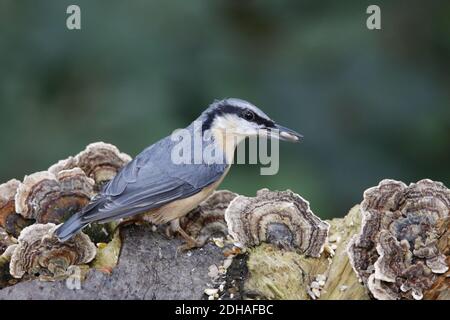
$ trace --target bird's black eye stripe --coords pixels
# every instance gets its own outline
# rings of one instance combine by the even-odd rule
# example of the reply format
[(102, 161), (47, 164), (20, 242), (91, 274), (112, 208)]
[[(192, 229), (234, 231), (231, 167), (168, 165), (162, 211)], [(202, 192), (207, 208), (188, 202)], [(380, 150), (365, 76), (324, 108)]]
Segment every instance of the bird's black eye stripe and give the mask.
[(275, 126), (275, 124), (273, 121), (263, 118), (258, 115), (253, 113), (253, 118), (251, 121), (259, 125), (261, 125), (267, 128), (271, 128)]
[(254, 121), (260, 125), (265, 125), (263, 126), (267, 128), (271, 128), (275, 127), (275, 123), (273, 121), (264, 119), (262, 118), (260, 118), (256, 121)]
[(242, 108), (226, 104), (220, 106), (207, 114), (206, 118), (203, 123), (202, 128), (202, 133), (211, 128), (212, 123), (217, 116), (225, 114), (235, 114), (247, 120), (263, 126), (267, 128), (273, 128), (276, 124), (272, 121), (259, 116), (259, 115), (248, 109), (242, 110)]

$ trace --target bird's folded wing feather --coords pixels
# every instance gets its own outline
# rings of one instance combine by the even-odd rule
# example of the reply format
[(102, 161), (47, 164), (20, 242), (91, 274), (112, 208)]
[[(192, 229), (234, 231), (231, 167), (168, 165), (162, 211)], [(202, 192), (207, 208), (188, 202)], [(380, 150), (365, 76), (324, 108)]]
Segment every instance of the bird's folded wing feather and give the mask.
[(199, 192), (204, 188), (218, 180), (226, 172), (227, 165), (215, 164), (208, 165), (202, 164), (174, 164), (170, 158), (170, 150), (165, 150), (156, 144), (145, 150), (131, 162), (122, 169), (115, 178), (108, 183), (96, 199), (97, 204), (93, 203), (91, 207), (95, 209), (85, 213), (81, 219), (86, 222), (104, 222), (127, 217), (159, 207), (176, 200), (186, 198)]

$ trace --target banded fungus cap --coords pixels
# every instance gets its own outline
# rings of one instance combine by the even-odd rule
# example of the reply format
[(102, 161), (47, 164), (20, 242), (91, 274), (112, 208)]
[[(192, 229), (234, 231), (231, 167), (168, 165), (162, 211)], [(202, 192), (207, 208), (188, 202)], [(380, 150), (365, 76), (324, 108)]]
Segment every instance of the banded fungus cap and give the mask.
[(88, 236), (81, 232), (77, 234), (69, 240), (62, 243), (54, 236), (54, 232), (58, 226), (49, 222), (48, 224), (34, 224), (24, 229), (18, 239), (18, 244), (12, 253), (10, 265), (10, 274), (16, 278), (21, 278), (26, 275), (30, 277), (38, 277), (42, 280), (49, 281), (61, 279), (67, 277), (71, 266), (74, 266), (88, 263), (94, 259), (96, 254), (96, 247), (91, 241)]
[(112, 179), (122, 167), (132, 160), (130, 156), (124, 153), (120, 152), (116, 146), (102, 142), (98, 142), (87, 145), (86, 149), (75, 156), (60, 161), (47, 170), (56, 175), (59, 171), (70, 169), (77, 167), (81, 168), (86, 174), (90, 178), (94, 179), (95, 183), (95, 190), (99, 191), (104, 183)]
[(214, 191), (207, 199), (206, 199), (184, 217), (180, 219), (181, 226), (188, 234), (197, 239), (198, 243), (202, 246), (212, 235), (219, 233), (226, 235), (228, 234), (228, 228), (224, 218), (225, 211), (233, 199), (238, 196), (237, 194), (227, 190)]
[(287, 247), (294, 248), (303, 254), (314, 257), (318, 257), (323, 250), (327, 237), (329, 228), (329, 224), (323, 221), (315, 215), (311, 210), (308, 202), (300, 196), (289, 190), (285, 191), (270, 191), (267, 189), (263, 189), (257, 192), (257, 196), (252, 198), (243, 196), (236, 197), (230, 204), (225, 213), (225, 218), (227, 222), (230, 235), (241, 245), (245, 247), (256, 246), (263, 242), (267, 242), (276, 244)]
[(16, 180), (17, 179), (13, 179), (0, 185), (0, 226), (5, 227), (8, 216), (15, 213), (15, 195), (20, 184), (20, 181)]
[(16, 213), (15, 202), (15, 197), (19, 186), (21, 182), (19, 180), (13, 179), (1, 185), (0, 186), (0, 226), (4, 228), (7, 232), (17, 238), (22, 229), (32, 223), (33, 221), (28, 221), (20, 215)]
[(39, 223), (58, 223), (62, 222), (75, 213), (79, 211), (89, 203), (94, 194), (93, 189), (94, 181), (86, 176), (86, 175), (80, 168), (72, 168), (74, 169), (60, 171), (56, 175), (48, 171), (38, 172), (25, 177), (24, 181), (19, 186), (15, 198), (15, 203), (16, 211), (24, 217), (28, 219), (34, 219)]
[(421, 299), (425, 291), (429, 289), (441, 274), (448, 270), (447, 257), (444, 253), (444, 249), (448, 245), (445, 239), (450, 236), (449, 231), (450, 190), (441, 183), (426, 179), (409, 185), (393, 180), (384, 180), (377, 186), (365, 191), (361, 209), (363, 220), (360, 233), (352, 239), (349, 245), (348, 252), (351, 264), (358, 275), (374, 297), (378, 299)]

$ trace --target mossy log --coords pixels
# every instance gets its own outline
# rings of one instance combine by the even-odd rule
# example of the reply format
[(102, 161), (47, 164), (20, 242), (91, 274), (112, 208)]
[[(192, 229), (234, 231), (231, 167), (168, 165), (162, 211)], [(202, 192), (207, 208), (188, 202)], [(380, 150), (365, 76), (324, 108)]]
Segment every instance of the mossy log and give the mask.
[(310, 257), (269, 244), (263, 244), (248, 251), (246, 263), (248, 269), (243, 281), (244, 297), (275, 299), (309, 299), (340, 300), (344, 299), (363, 300), (369, 299), (369, 295), (362, 284), (358, 279), (349, 261), (347, 253), (347, 247), (350, 240), (360, 229), (360, 213), (359, 206), (355, 206), (346, 217), (330, 220), (329, 242), (325, 246), (324, 250), (318, 258)]
[[(381, 299), (421, 299), (450, 300), (450, 272), (448, 268), (450, 256), (450, 245), (449, 191), (440, 184), (427, 180), (409, 186), (390, 180), (384, 180), (378, 187), (366, 190), (364, 202), (352, 208), (345, 217), (322, 221), (310, 211), (309, 203), (291, 191), (277, 192), (262, 190), (253, 198), (238, 196), (228, 191), (217, 192), (186, 217), (181, 223), (190, 235), (201, 240), (202, 247), (180, 252), (181, 239), (167, 235), (165, 229), (145, 224), (120, 227), (108, 244), (97, 244), (97, 258), (89, 265), (73, 266), (80, 270), (79, 274), (61, 281), (44, 282), (31, 278), (18, 282), (9, 276), (2, 277), (0, 299), (224, 299), (354, 300)], [(0, 258), (0, 269), (8, 276), (9, 257), (8, 250)], [(392, 210), (383, 210), (384, 206), (395, 206)], [(395, 282), (388, 277), (395, 274)]]
[(227, 258), (227, 248), (221, 248), (209, 242), (203, 247), (180, 253), (177, 248), (183, 243), (180, 239), (170, 239), (161, 232), (152, 230), (151, 226), (126, 226), (122, 231), (123, 245), (118, 265), (109, 273), (93, 269), (89, 271), (79, 289), (71, 289), (67, 281), (43, 282), (38, 280), (26, 281), (0, 290), (0, 299), (206, 299), (205, 290), (209, 288), (221, 298), (226, 299), (250, 298), (289, 299), (368, 299), (369, 297), (350, 265), (346, 251), (349, 238), (359, 230), (359, 210), (357, 206), (344, 218), (330, 220), (330, 241), (319, 258), (309, 257), (265, 243), (235, 257), (225, 273), (215, 279), (211, 278), (211, 266), (221, 267)]

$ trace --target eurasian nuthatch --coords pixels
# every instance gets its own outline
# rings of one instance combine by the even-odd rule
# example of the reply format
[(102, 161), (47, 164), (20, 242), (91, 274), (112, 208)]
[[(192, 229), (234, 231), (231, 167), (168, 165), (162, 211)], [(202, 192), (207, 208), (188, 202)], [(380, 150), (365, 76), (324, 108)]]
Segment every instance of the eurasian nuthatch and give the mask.
[(72, 216), (61, 226), (57, 229), (56, 234), (61, 241), (65, 241), (88, 225), (95, 222), (103, 223), (135, 216), (144, 216), (146, 220), (156, 224), (171, 222), (177, 231), (190, 242), (194, 241), (179, 226), (177, 222), (179, 218), (185, 215), (211, 194), (219, 185), (227, 173), (233, 160), (237, 144), (247, 137), (252, 136), (264, 135), (288, 141), (297, 142), (302, 136), (294, 131), (278, 125), (257, 107), (244, 100), (231, 98), (214, 102), (202, 113), (196, 121), (201, 123), (200, 128), (194, 125), (195, 121), (185, 129), (195, 135), (199, 129), (202, 136), (209, 132), (210, 137), (209, 142), (203, 144), (203, 148), (209, 147), (223, 155), (223, 163), (212, 163), (205, 159), (202, 163), (192, 163), (176, 164), (171, 158), (171, 151), (176, 143), (170, 136), (166, 137), (147, 148), (123, 168), (82, 211)]

